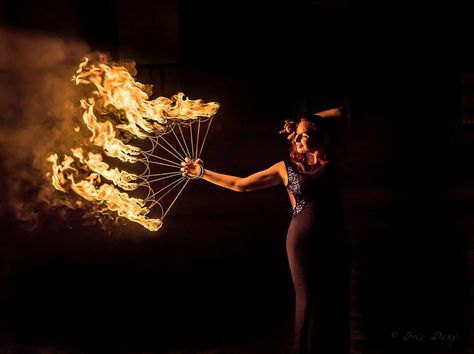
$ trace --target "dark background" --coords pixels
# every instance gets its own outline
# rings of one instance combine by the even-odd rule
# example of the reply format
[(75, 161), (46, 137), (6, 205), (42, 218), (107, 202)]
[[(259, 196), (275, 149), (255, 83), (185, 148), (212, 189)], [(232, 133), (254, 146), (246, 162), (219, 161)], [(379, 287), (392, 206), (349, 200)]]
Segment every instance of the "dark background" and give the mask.
[[(277, 134), (284, 120), (350, 101), (352, 112), (350, 124), (344, 131), (342, 165), (345, 178), (344, 202), (347, 224), (355, 248), (352, 293), (353, 353), (462, 353), (467, 349), (472, 317), (473, 195), (473, 38), (468, 29), (470, 4), (420, 8), (384, 3), (335, 1), (227, 2), (193, 1), (48, 1), (35, 3), (21, 0), (0, 2), (0, 19), (6, 28), (87, 42), (92, 50), (107, 51), (115, 59), (136, 61), (139, 81), (154, 84), (154, 95), (169, 96), (181, 90), (191, 97), (221, 103), (203, 155), (207, 169), (237, 175), (248, 175), (285, 158), (288, 148), (285, 139)], [(184, 193), (158, 233), (152, 234), (128, 223), (119, 234), (106, 234), (96, 227), (84, 226), (78, 221), (69, 228), (51, 219), (34, 231), (26, 231), (7, 214), (3, 214), (0, 244), (0, 349), (11, 352), (183, 352), (250, 353), (283, 353), (292, 329), (293, 293), (284, 244), (291, 209), (283, 187), (241, 194), (198, 181)], [(458, 336), (450, 348), (447, 341), (431, 339), (435, 331)], [(410, 331), (417, 338), (403, 339)]]

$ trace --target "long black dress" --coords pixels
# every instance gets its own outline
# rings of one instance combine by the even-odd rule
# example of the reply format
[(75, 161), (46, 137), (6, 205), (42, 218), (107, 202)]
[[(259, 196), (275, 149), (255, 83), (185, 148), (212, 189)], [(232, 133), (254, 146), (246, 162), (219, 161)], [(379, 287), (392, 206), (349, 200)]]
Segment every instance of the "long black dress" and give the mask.
[(350, 354), (350, 283), (352, 248), (344, 224), (341, 201), (341, 179), (337, 168), (330, 161), (323, 165), (319, 163), (312, 166), (304, 173), (300, 173), (290, 161), (285, 161), (288, 174), (288, 192), (294, 196), (296, 204), (293, 210), (293, 216), (287, 233), (286, 248), (295, 291), (295, 318), (293, 354)]

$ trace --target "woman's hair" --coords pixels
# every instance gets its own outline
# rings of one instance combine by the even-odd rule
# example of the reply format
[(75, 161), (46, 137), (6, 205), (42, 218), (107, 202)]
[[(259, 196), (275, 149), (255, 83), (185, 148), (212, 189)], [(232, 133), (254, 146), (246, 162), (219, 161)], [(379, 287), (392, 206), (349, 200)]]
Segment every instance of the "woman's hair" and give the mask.
[[(334, 157), (334, 144), (335, 142), (339, 119), (329, 118), (323, 118), (317, 115), (314, 115), (306, 117), (301, 117), (297, 122), (295, 128), (303, 121), (307, 121), (309, 129), (308, 134), (309, 135), (308, 146), (313, 149), (318, 150), (318, 159), (325, 161), (331, 161)], [(306, 160), (306, 155), (297, 152), (295, 140), (292, 138), (290, 149), (290, 160), (296, 167), (299, 172), (304, 173), (309, 167)]]

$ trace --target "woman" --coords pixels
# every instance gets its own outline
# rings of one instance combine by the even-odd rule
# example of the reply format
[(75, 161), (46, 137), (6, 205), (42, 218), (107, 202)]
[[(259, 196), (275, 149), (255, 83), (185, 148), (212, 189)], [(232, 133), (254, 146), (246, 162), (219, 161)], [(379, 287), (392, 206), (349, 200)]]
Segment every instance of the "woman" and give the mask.
[(302, 118), (296, 123), (287, 120), (282, 133), (289, 133), (288, 138), (291, 142), (290, 159), (281, 161), (266, 169), (244, 178), (217, 173), (204, 169), (201, 160), (183, 162), (182, 173), (190, 178), (200, 178), (222, 187), (241, 192), (270, 187), (282, 184), (286, 187), (293, 210), (293, 215), (287, 234), (286, 247), (295, 293), (295, 313), (293, 353), (344, 354), (350, 353), (350, 296), (351, 244), (345, 229), (341, 204), (341, 181), (332, 153), (333, 128), (345, 117), (342, 107), (317, 113), (313, 117)]

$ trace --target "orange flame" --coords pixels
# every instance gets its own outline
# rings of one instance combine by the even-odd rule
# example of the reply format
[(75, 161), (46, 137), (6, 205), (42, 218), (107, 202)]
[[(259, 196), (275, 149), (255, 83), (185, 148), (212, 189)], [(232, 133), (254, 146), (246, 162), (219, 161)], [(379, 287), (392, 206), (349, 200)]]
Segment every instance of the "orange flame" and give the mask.
[[(150, 211), (143, 199), (133, 198), (123, 191), (132, 191), (138, 189), (137, 175), (117, 168), (111, 168), (103, 159), (103, 154), (129, 163), (137, 162), (141, 153), (140, 148), (126, 143), (133, 139), (145, 139), (152, 133), (166, 131), (169, 123), (189, 120), (198, 117), (212, 117), (217, 111), (220, 105), (216, 102), (204, 103), (200, 100), (188, 100), (183, 93), (179, 93), (171, 98), (159, 97), (151, 101), (146, 91), (147, 86), (136, 81), (125, 66), (109, 63), (102, 58), (96, 63), (86, 57), (79, 67), (73, 79), (76, 85), (88, 85), (94, 88), (91, 95), (80, 100), (80, 104), (83, 109), (82, 121), (91, 133), (89, 141), (70, 149), (72, 155), (65, 154), (61, 162), (57, 154), (53, 153), (46, 159), (53, 164), (50, 176), (53, 187), (64, 193), (74, 192), (97, 207), (101, 208), (100, 212), (115, 212), (119, 216), (140, 224), (152, 231), (158, 230), (162, 225), (162, 220), (146, 217)], [(81, 127), (70, 127), (79, 133)], [(111, 184), (103, 182), (107, 179)], [(96, 150), (101, 149), (102, 153)]]

